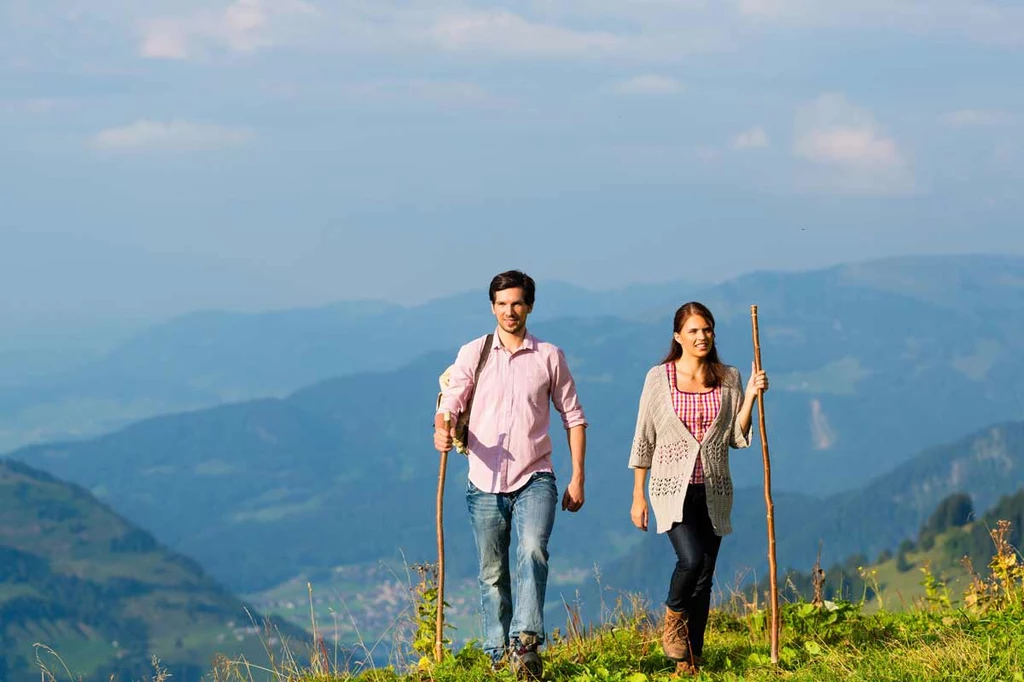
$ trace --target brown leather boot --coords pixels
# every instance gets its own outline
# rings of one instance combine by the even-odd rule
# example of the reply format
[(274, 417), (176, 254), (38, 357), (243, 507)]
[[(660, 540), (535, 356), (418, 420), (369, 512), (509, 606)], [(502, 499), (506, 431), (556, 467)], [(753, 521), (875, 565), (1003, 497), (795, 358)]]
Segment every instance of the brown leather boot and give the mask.
[(688, 635), (686, 615), (680, 612), (676, 612), (666, 607), (662, 639), (663, 651), (668, 658), (678, 661), (690, 662), (690, 652), (688, 642)]
[(698, 669), (692, 665), (689, 661), (685, 660), (676, 662), (676, 668), (672, 677), (679, 677), (696, 676), (698, 673)]
[(677, 661), (675, 673), (672, 677), (699, 676), (702, 660), (702, 658), (698, 656), (693, 656), (685, 660)]

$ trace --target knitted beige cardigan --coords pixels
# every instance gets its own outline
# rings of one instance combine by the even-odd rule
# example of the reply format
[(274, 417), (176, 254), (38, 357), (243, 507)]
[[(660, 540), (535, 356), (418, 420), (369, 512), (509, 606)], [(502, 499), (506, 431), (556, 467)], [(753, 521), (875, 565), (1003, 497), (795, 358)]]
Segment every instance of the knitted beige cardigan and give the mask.
[(740, 373), (735, 367), (727, 367), (721, 386), (721, 409), (701, 442), (697, 441), (675, 413), (667, 375), (664, 364), (653, 367), (648, 373), (640, 400), (635, 435), (629, 459), (630, 468), (650, 468), (648, 490), (658, 533), (667, 532), (674, 523), (682, 521), (684, 500), (697, 457), (701, 457), (705, 481), (708, 511), (715, 533), (721, 537), (732, 532), (730, 519), (733, 497), (733, 488), (729, 466), (729, 448), (745, 448), (750, 446), (751, 426), (744, 432), (739, 429), (737, 416), (745, 394)]

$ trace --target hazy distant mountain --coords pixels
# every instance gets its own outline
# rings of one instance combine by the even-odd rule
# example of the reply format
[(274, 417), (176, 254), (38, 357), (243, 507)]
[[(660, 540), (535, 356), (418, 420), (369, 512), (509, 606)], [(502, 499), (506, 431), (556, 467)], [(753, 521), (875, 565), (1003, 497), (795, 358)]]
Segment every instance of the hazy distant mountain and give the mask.
[(131, 318), (111, 320), (42, 320), (33, 322), (0, 320), (0, 387), (10, 388), (49, 381), (54, 377), (94, 361), (134, 336), (150, 325), (142, 321)]
[[(76, 679), (106, 679), (113, 674), (122, 679), (142, 679), (153, 674), (150, 659), (155, 653), (177, 680), (197, 682), (208, 669), (215, 652), (231, 656), (244, 653), (255, 661), (267, 660), (245, 605), (206, 575), (196, 563), (165, 548), (146, 532), (124, 520), (85, 491), (17, 462), (0, 462), (0, 679), (19, 682), (40, 679), (34, 643), (46, 644), (59, 654)], [(53, 657), (42, 655), (59, 679), (65, 673)], [(302, 631), (286, 626), (284, 634), (300, 638)], [(256, 625), (263, 625), (255, 612)]]
[[(85, 485), (170, 545), (198, 558), (214, 575), (240, 591), (260, 589), (309, 569), (373, 560), (403, 549), (410, 560), (432, 556), (434, 549), (432, 512), (437, 459), (430, 446), (431, 414), (439, 371), (451, 360), (454, 350), (424, 356), (397, 370), (355, 374), (317, 384), (283, 399), (268, 399), (152, 419), (97, 439), (24, 448), (14, 456)], [(1020, 291), (1024, 263), (1021, 259), (915, 259), (805, 273), (752, 275), (701, 293), (720, 316), (719, 341), (724, 358), (749, 372), (749, 301), (760, 303), (764, 360), (774, 380), (767, 402), (776, 491), (791, 493), (798, 512), (803, 499), (854, 488), (893, 469), (926, 446), (944, 443), (992, 422), (1022, 417), (1024, 318), (1012, 312), (1024, 304)], [(672, 305), (655, 314), (540, 321), (532, 329), (566, 348), (589, 417), (588, 506), (580, 516), (561, 515), (556, 530), (556, 558), (587, 567), (639, 542), (627, 519), (631, 476), (625, 467), (644, 372), (666, 351)], [(472, 544), (464, 525), (464, 462), (456, 457), (449, 485), (451, 537), (454, 567), (471, 567)], [(732, 470), (738, 488), (760, 485), (760, 455), (755, 448), (734, 453)], [(917, 298), (891, 292), (893, 278), (906, 266), (913, 273)], [(564, 438), (558, 434), (556, 459), (561, 473), (567, 472)], [(945, 280), (958, 287), (945, 306), (936, 302)], [(275, 561), (266, 561), (267, 547), (282, 547)], [(973, 292), (977, 305), (967, 305), (964, 292)], [(392, 361), (423, 351), (418, 345)]]
[[(677, 282), (592, 292), (559, 282), (541, 282), (534, 326), (562, 318), (618, 317), (636, 323), (665, 326), (676, 305), (694, 297), (710, 303), (735, 337), (722, 339), (748, 357), (749, 303), (761, 304), (767, 354), (777, 349), (776, 367), (786, 367), (797, 351), (803, 372), (787, 377), (791, 389), (831, 396), (809, 396), (800, 410), (811, 416), (808, 433), (823, 452), (835, 441), (834, 411), (859, 410), (866, 379), (882, 365), (903, 357), (925, 371), (931, 361), (948, 363), (952, 371), (976, 382), (998, 374), (1000, 366), (1013, 362), (1024, 299), (1024, 259), (992, 256), (903, 257), (801, 273), (758, 273), (710, 287)], [(44, 380), (0, 388), (0, 452), (25, 444), (97, 435), (150, 416), (259, 397), (281, 396), (317, 381), (358, 372), (396, 369), (416, 354), (449, 349), (494, 325), (487, 306), (485, 281), (471, 291), (412, 307), (358, 300), (317, 308), (255, 313), (198, 312), (153, 327), (99, 359)], [(22, 361), (30, 377), (41, 374), (42, 350), (26, 355), (24, 350), (10, 362)], [(957, 319), (979, 322), (967, 332)], [(842, 395), (854, 396), (857, 406), (843, 400)], [(943, 346), (928, 347), (942, 336)], [(867, 357), (868, 350), (888, 357)]]
[[(320, 380), (360, 371), (395, 369), (415, 354), (448, 348), (492, 325), (485, 281), (475, 291), (409, 307), (374, 301), (355, 301), (315, 308), (256, 313), (200, 312), (177, 318), (144, 332), (100, 358), (69, 371), (65, 361), (54, 365), (63, 371), (47, 373), (39, 364), (54, 355), (43, 348), (10, 354), (9, 362), (24, 364), (23, 371), (8, 370), (10, 377), (53, 375), (18, 387), (0, 382), (0, 451), (28, 443), (95, 435), (149, 416), (257, 397), (279, 396)], [(565, 316), (631, 315), (649, 306), (663, 308), (692, 293), (694, 287), (681, 283), (635, 286), (608, 292), (590, 291), (559, 282), (541, 283), (535, 315), (537, 321)]]

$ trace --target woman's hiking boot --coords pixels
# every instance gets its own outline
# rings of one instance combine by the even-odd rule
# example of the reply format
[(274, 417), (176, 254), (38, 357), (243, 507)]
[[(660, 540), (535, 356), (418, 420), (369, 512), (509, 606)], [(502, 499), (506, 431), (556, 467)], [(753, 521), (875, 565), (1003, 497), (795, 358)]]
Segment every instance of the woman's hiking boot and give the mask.
[(691, 662), (691, 658), (688, 640), (687, 615), (683, 613), (674, 611), (666, 606), (664, 624), (661, 642), (664, 653), (668, 658), (679, 661)]
[(677, 661), (675, 671), (673, 677), (678, 677), (695, 676), (699, 675), (701, 663), (701, 657), (693, 656), (692, 659)]

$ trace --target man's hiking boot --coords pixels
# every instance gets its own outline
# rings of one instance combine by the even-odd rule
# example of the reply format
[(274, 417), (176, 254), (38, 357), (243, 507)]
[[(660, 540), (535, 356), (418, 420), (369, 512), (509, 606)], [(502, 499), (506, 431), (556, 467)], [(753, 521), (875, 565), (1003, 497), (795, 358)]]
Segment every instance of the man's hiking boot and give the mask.
[(674, 611), (666, 606), (663, 631), (661, 640), (663, 651), (667, 657), (676, 661), (684, 661), (691, 664), (691, 658), (688, 640), (687, 618), (684, 613)]
[(536, 635), (529, 633), (522, 633), (511, 642), (509, 661), (512, 670), (517, 677), (532, 680), (540, 680), (543, 673), (543, 663), (537, 651), (539, 643)]
[(491, 671), (496, 673), (506, 668), (508, 664), (508, 654), (506, 650), (499, 653), (489, 653), (490, 665)]

